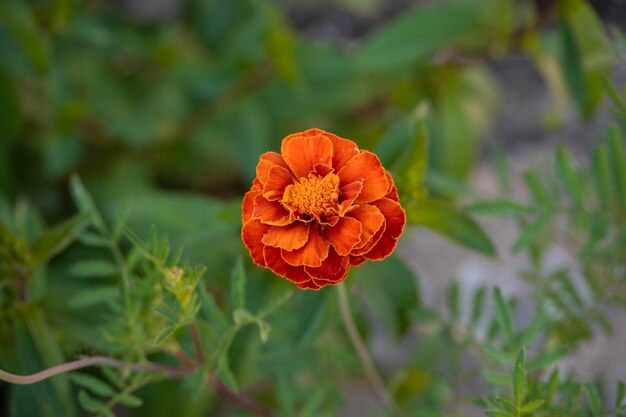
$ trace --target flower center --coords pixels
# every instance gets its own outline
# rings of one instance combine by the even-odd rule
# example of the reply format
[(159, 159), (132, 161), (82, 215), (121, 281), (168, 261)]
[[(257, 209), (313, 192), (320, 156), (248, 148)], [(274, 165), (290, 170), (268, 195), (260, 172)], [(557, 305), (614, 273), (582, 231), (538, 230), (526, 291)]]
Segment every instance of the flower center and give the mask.
[(337, 174), (329, 173), (324, 178), (310, 173), (308, 177), (302, 177), (293, 184), (286, 186), (281, 202), (288, 210), (319, 219), (337, 207), (339, 191), (339, 178)]

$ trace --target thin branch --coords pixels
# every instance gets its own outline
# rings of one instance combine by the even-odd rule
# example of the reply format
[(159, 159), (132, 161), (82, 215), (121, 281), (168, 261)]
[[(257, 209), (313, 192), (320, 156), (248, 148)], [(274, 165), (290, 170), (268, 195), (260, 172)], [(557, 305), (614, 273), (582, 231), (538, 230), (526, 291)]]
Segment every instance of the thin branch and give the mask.
[(385, 385), (373, 362), (363, 341), (357, 330), (355, 322), (349, 307), (347, 291), (344, 283), (337, 285), (339, 304), (342, 319), (350, 340), (363, 367), (365, 373), (375, 393), (384, 407), (398, 416), (404, 416), (405, 414), (400, 408), (387, 390)]
[(149, 362), (142, 364), (125, 362), (108, 357), (101, 356), (92, 357), (64, 363), (30, 375), (16, 375), (0, 369), (0, 379), (15, 384), (24, 385), (36, 383), (57, 375), (79, 369), (96, 365), (106, 365), (118, 368), (127, 368), (136, 371), (142, 371), (154, 373), (161, 372), (173, 378), (184, 378), (194, 371), (184, 368), (175, 367)]

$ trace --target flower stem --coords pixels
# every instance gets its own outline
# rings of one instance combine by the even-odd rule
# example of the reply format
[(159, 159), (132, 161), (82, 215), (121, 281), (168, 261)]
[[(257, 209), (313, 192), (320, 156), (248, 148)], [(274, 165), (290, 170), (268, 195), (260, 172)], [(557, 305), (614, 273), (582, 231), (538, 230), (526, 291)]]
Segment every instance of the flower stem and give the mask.
[(392, 412), (397, 416), (403, 416), (405, 415), (387, 390), (382, 378), (376, 368), (363, 340), (357, 330), (349, 305), (347, 292), (345, 284), (342, 283), (337, 286), (340, 311), (345, 329), (361, 363), (366, 376), (379, 400), (385, 408)]

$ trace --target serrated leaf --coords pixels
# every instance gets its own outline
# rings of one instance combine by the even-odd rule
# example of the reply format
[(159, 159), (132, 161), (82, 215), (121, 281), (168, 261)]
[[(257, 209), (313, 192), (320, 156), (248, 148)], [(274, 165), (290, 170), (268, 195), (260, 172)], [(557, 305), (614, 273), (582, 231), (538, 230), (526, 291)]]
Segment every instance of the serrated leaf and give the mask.
[(238, 257), (233, 268), (231, 275), (231, 310), (233, 311), (245, 308), (245, 296), (246, 276), (246, 272), (244, 266), (242, 257)]
[(532, 207), (526, 206), (506, 200), (492, 200), (488, 201), (480, 201), (464, 208), (463, 211), (467, 213), (476, 215), (477, 214), (506, 217), (515, 217), (529, 213), (533, 211)]
[(525, 414), (530, 413), (540, 408), (544, 405), (546, 401), (543, 399), (537, 399), (539, 400), (534, 400), (527, 403), (520, 409), (521, 414)]
[(505, 337), (507, 343), (512, 344), (513, 340), (513, 316), (510, 305), (504, 298), (499, 288), (495, 288), (493, 297), (495, 318), (498, 324), (500, 329)]
[(105, 405), (101, 402), (94, 399), (90, 397), (88, 393), (84, 390), (80, 390), (78, 396), (78, 400), (80, 404), (85, 410), (93, 413), (97, 413), (104, 409), (105, 409)]
[(63, 250), (79, 236), (82, 231), (88, 224), (88, 216), (83, 213), (75, 216), (62, 223), (47, 230), (35, 241), (31, 247), (31, 264), (36, 267), (45, 262)]
[(95, 394), (101, 397), (111, 397), (116, 394), (115, 390), (108, 384), (100, 379), (87, 374), (81, 373), (71, 373), (70, 376), (71, 381), (80, 386), (84, 388), (89, 390)]
[(519, 352), (516, 359), (514, 366), (513, 381), (514, 393), (516, 409), (520, 409), (524, 399), (526, 392), (526, 351), (523, 347)]
[(92, 260), (82, 260), (74, 263), (66, 270), (72, 275), (83, 278), (100, 278), (113, 276), (119, 273), (117, 266), (115, 263), (101, 259), (96, 259)]
[(168, 325), (159, 332), (155, 338), (153, 342), (153, 346), (158, 346), (162, 343), (168, 338), (173, 335), (174, 332), (176, 331), (177, 327), (172, 325)]
[(439, 233), (464, 246), (491, 257), (496, 255), (496, 251), (491, 241), (480, 226), (471, 218), (449, 206), (440, 203), (428, 202), (423, 202), (406, 208), (407, 220), (410, 223), (427, 227), (434, 231)]
[(544, 213), (539, 215), (527, 226), (523, 228), (520, 234), (514, 243), (511, 250), (514, 254), (519, 252), (536, 241), (549, 223), (551, 216), (552, 215), (548, 213)]

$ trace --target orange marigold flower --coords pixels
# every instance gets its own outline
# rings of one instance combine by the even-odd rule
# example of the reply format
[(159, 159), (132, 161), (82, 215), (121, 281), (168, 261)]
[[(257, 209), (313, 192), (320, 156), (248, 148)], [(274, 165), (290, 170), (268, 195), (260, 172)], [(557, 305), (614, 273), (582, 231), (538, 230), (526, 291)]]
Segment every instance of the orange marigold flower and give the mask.
[(360, 150), (355, 143), (319, 129), (310, 129), (304, 132), (292, 134), (283, 139), (280, 154), (273, 152), (262, 154), (256, 169), (256, 177), (242, 202), (242, 239), (255, 263), (293, 282), (302, 289), (316, 289), (341, 282), (347, 275), (350, 265), (358, 265), (367, 260), (382, 260), (392, 253), (406, 223), (405, 213), (399, 202), (398, 194), (391, 175), (385, 170), (377, 156), (369, 151)]

